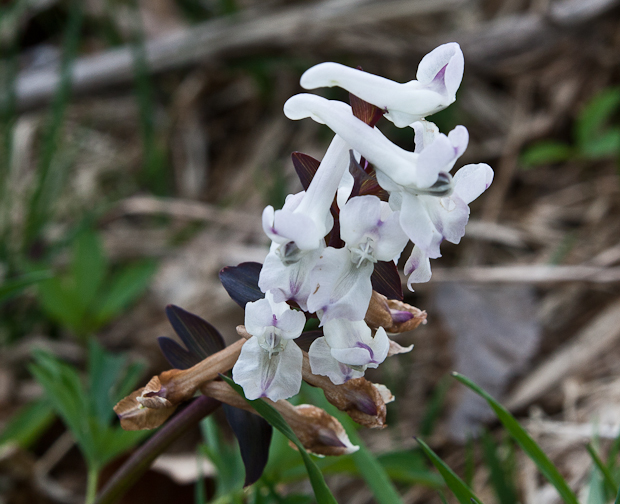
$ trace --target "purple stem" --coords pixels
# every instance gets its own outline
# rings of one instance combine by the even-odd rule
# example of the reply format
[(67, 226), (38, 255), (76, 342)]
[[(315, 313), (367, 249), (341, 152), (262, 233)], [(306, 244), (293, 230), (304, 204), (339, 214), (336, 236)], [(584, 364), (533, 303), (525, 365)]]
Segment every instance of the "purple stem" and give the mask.
[(134, 485), (149, 468), (152, 462), (186, 431), (205, 417), (214, 412), (222, 403), (206, 396), (200, 396), (171, 419), (124, 463), (107, 483), (98, 496), (94, 504), (112, 504)]

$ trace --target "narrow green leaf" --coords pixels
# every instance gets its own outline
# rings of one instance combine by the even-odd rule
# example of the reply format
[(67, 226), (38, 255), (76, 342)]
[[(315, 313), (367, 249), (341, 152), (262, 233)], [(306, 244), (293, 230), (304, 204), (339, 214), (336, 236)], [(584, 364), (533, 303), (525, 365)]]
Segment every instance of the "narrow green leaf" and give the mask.
[(472, 499), (476, 502), (481, 502), (472, 491), (458, 475), (438, 457), (435, 453), (425, 442), (418, 438), (415, 438), (424, 452), (443, 477), (446, 484), (450, 489), (461, 504), (471, 504)]
[(54, 413), (52, 408), (48, 401), (44, 400), (38, 400), (27, 405), (20, 409), (16, 414), (12, 416), (0, 435), (0, 446), (6, 443), (15, 443), (23, 448), (27, 448), (38, 439), (38, 438), (52, 422), (54, 418)]
[(509, 475), (504, 468), (504, 465), (497, 454), (497, 447), (490, 434), (485, 431), (482, 437), (482, 444), (484, 456), (486, 464), (490, 471), (491, 482), (500, 503), (503, 504), (515, 504), (518, 502), (515, 490)]
[(50, 279), (53, 274), (49, 271), (35, 271), (37, 272), (28, 273), (15, 278), (13, 278), (4, 281), (0, 287), (0, 303), (17, 295), (25, 288), (30, 285), (38, 283), (42, 281)]
[(140, 296), (148, 286), (157, 264), (150, 262), (145, 262), (140, 264), (126, 267), (115, 278), (111, 286), (101, 300), (101, 304), (97, 313), (97, 319), (100, 324), (107, 322)]
[(38, 284), (39, 301), (43, 310), (49, 317), (65, 327), (76, 333), (81, 335), (85, 315), (84, 308), (80, 302), (79, 298), (74, 290), (68, 290), (58, 277), (54, 277), (43, 281)]
[(575, 124), (575, 135), (580, 151), (585, 152), (588, 150), (588, 144), (594, 140), (602, 134), (606, 124), (620, 106), (620, 87), (615, 87), (606, 89), (591, 99), (581, 112)]
[(619, 490), (616, 497), (615, 502), (614, 504), (620, 504), (620, 490)]
[(515, 440), (525, 452), (535, 463), (541, 472), (555, 487), (566, 504), (579, 504), (575, 495), (557, 469), (552, 463), (541, 449), (514, 417), (501, 405), (492, 397), (469, 379), (457, 373), (452, 374), (459, 381), (485, 399), (494, 411), (501, 422)]
[(563, 143), (552, 141), (541, 141), (527, 148), (522, 154), (520, 159), (522, 164), (525, 168), (531, 168), (537, 166), (556, 163), (568, 160), (574, 155), (574, 150), (568, 145)]
[(87, 309), (90, 307), (97, 293), (101, 287), (106, 271), (106, 261), (98, 235), (92, 229), (86, 229), (78, 234), (75, 238), (73, 245), (73, 255), (71, 267), (71, 271), (74, 287), (81, 304)]
[[(337, 504), (337, 502), (326, 484), (322, 474), (295, 434), (282, 417), (278, 411), (261, 399), (255, 400), (246, 400), (249, 404), (275, 428), (283, 434), (297, 447), (306, 467), (311, 484), (318, 502), (322, 504)], [(225, 381), (240, 395), (245, 398), (242, 388), (225, 375), (220, 376)]]
[(588, 452), (594, 463), (600, 472), (603, 478), (605, 483), (609, 490), (613, 494), (617, 494), (619, 489), (618, 485), (616, 485), (615, 481), (608, 468), (601, 459), (596, 452), (594, 448), (590, 442), (586, 447)]

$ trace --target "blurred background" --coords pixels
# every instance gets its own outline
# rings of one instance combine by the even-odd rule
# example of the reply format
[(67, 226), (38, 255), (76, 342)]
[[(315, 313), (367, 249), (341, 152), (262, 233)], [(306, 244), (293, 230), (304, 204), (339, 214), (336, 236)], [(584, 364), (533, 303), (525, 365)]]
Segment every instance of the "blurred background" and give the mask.
[[(244, 316), (219, 283), (217, 272), (224, 266), (265, 259), (268, 243), (259, 224), (264, 205), (282, 206), (286, 194), (302, 190), (289, 157), (296, 150), (321, 158), (331, 138), (330, 130), (311, 121), (290, 122), (281, 112), (285, 99), (298, 92), (301, 72), (318, 62), (336, 61), (402, 82), (414, 79), (419, 59), (442, 42), (458, 41), (465, 55), (465, 76), (455, 104), (431, 118), (445, 134), (460, 123), (470, 130), (470, 146), (457, 165), (486, 162), (496, 171), (493, 186), (473, 204), (467, 233), (459, 247), (445, 242), (431, 281), (406, 294), (406, 301), (428, 312), (428, 324), (399, 338), (401, 345), (416, 344), (411, 353), (391, 358), (368, 378), (386, 384), (398, 399), (389, 408), (387, 429), (359, 433), (392, 478), (406, 503), (441, 502), (438, 490), (451, 502), (441, 479), (415, 447), (414, 435), (421, 435), (486, 503), (555, 503), (561, 500), (507, 437), (483, 402), (449, 377), (450, 370), (464, 373), (508, 406), (548, 454), (584, 502), (604, 502), (607, 490), (584, 445), (592, 441), (615, 479), (620, 418), (620, 2), (616, 0), (75, 0), (2, 0), (0, 12), (0, 503), (82, 503), (87, 482), (104, 481), (145, 435), (124, 435), (114, 423), (110, 409), (117, 399), (168, 367), (155, 338), (174, 335), (163, 310), (171, 302), (210, 321), (231, 343)], [(122, 502), (243, 502), (243, 473), (232, 437), (217, 415), (174, 445)], [(253, 498), (268, 502), (313, 502), (296, 453), (276, 438), (277, 450)], [(325, 460), (322, 467), (339, 502), (361, 503), (378, 501), (350, 464)], [(378, 125), (393, 142), (413, 151), (413, 132), (383, 121)], [(328, 98), (348, 100), (340, 89), (318, 90)]]

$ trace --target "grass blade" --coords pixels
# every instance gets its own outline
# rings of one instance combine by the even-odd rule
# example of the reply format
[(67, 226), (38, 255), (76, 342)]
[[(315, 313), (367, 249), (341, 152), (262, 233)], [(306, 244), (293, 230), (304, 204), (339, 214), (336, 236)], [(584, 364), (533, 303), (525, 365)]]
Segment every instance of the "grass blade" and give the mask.
[(514, 487), (510, 478), (510, 473), (505, 468), (497, 453), (497, 447), (491, 436), (488, 432), (484, 432), (482, 439), (482, 444), (485, 461), (490, 473), (490, 477), (492, 485), (501, 504), (516, 504), (518, 501)]
[[(275, 428), (283, 434), (297, 447), (306, 467), (311, 484), (318, 502), (322, 504), (338, 504), (326, 483), (321, 472), (290, 427), (282, 417), (278, 411), (261, 399), (253, 400), (245, 400), (266, 420)], [(245, 398), (242, 388), (224, 375), (219, 375), (225, 381), (240, 395)]]
[(481, 502), (460, 477), (453, 472), (451, 468), (444, 463), (437, 455), (425, 442), (418, 438), (415, 438), (424, 452), (443, 477), (447, 485), (461, 504), (470, 504), (473, 502), (479, 503)]
[(501, 422), (510, 434), (521, 447), (528, 456), (534, 461), (538, 468), (548, 481), (553, 484), (566, 504), (579, 504), (575, 495), (557, 469), (538, 445), (512, 415), (500, 404), (492, 397), (469, 379), (457, 373), (452, 374), (459, 381), (485, 399), (494, 411)]
[(619, 489), (614, 480), (609, 470), (605, 465), (594, 449), (591, 443), (588, 443), (586, 448), (592, 459), (595, 464), (602, 475), (605, 482), (611, 494), (616, 494)]

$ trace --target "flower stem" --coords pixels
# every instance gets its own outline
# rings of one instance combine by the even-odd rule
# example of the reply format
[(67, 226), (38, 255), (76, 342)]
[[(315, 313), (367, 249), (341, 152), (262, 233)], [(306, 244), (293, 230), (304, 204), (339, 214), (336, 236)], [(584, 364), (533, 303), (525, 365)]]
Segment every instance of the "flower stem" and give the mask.
[(157, 456), (167, 449), (169, 445), (190, 428), (217, 409), (221, 403), (211, 398), (204, 396), (200, 396), (170, 419), (167, 423), (126, 461), (106, 484), (94, 503), (99, 504), (112, 504), (134, 485), (138, 480), (148, 469)]
[(91, 467), (88, 469), (87, 482), (87, 486), (85, 500), (85, 504), (94, 504), (95, 502), (99, 475), (99, 471), (97, 467)]

